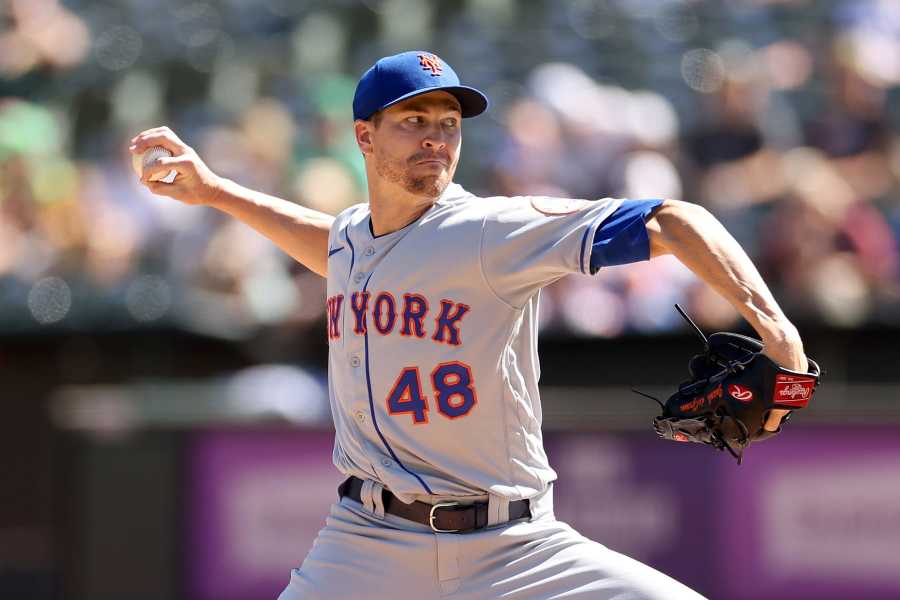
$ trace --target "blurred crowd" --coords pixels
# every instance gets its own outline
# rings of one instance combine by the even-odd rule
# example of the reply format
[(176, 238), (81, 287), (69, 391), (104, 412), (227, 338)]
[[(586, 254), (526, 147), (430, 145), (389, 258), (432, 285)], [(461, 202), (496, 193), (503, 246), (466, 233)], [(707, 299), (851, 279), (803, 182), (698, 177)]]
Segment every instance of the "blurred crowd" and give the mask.
[[(846, 327), (875, 324), (900, 326), (900, 4), (894, 0), (564, 0), (472, 0), (456, 3), (386, 0), (220, 2), (0, 0), (0, 332), (30, 331), (44, 326), (94, 330), (173, 325), (240, 340), (265, 328), (323, 335), (324, 283), (245, 226), (211, 209), (188, 207), (145, 191), (131, 169), (127, 141), (140, 130), (167, 123), (219, 174), (246, 185), (332, 214), (365, 199), (364, 172), (352, 134), (350, 106), (356, 78), (378, 56), (414, 47), (434, 50), (492, 98), (490, 113), (466, 123), (458, 182), (479, 195), (536, 194), (572, 197), (680, 198), (701, 204), (718, 216), (752, 256), (781, 303), (796, 321)], [(549, 333), (611, 337), (626, 332), (660, 332), (682, 326), (671, 305), (680, 301), (707, 327), (734, 326), (736, 313), (675, 260), (667, 257), (586, 277), (567, 277), (544, 292), (542, 323)]]

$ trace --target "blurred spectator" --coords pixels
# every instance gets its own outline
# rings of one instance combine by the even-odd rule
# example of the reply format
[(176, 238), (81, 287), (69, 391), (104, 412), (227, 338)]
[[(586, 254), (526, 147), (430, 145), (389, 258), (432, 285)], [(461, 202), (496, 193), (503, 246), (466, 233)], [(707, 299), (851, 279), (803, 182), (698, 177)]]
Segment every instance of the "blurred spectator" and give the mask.
[[(324, 283), (243, 226), (212, 210), (187, 207), (147, 193), (131, 173), (125, 141), (142, 128), (168, 123), (219, 173), (247, 185), (333, 214), (365, 199), (362, 164), (352, 133), (350, 104), (358, 72), (380, 54), (435, 40), (434, 49), (493, 89), (494, 113), (467, 128), (467, 154), (457, 179), (477, 192), (585, 197), (673, 197), (701, 203), (717, 215), (753, 256), (791, 315), (848, 327), (868, 322), (900, 323), (900, 143), (896, 102), (900, 80), (900, 5), (890, 0), (806, 2), (574, 2), (561, 14), (550, 0), (527, 4), (479, 2), (463, 8), (435, 3), (386, 2), (263, 2), (251, 12), (239, 3), (105, 3), (7, 0), (0, 7), (0, 328), (125, 328), (165, 323), (238, 338), (269, 328), (291, 333), (321, 326)], [(670, 305), (682, 301), (708, 327), (734, 326), (738, 315), (675, 260), (665, 258), (588, 277), (569, 277), (546, 290), (542, 324), (549, 333), (612, 336), (631, 331), (652, 333), (682, 326)], [(481, 34), (476, 44), (467, 38), (475, 27)]]

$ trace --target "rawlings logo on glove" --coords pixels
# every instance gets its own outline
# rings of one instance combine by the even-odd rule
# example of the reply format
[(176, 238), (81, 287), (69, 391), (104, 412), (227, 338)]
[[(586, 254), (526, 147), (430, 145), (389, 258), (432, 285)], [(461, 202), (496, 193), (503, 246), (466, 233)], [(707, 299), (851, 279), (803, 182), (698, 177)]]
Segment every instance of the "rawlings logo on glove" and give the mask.
[(820, 368), (814, 360), (808, 359), (809, 373), (802, 373), (782, 368), (762, 353), (763, 345), (759, 340), (733, 333), (723, 332), (711, 334), (708, 339), (677, 304), (677, 309), (704, 341), (705, 351), (691, 359), (688, 366), (691, 379), (681, 384), (678, 390), (665, 403), (639, 391), (633, 391), (657, 401), (662, 408), (662, 414), (654, 418), (653, 425), (658, 434), (665, 439), (706, 443), (720, 450), (726, 450), (741, 463), (744, 449), (752, 442), (769, 438), (782, 430), (768, 431), (763, 426), (771, 409), (793, 410), (806, 407), (819, 382)]

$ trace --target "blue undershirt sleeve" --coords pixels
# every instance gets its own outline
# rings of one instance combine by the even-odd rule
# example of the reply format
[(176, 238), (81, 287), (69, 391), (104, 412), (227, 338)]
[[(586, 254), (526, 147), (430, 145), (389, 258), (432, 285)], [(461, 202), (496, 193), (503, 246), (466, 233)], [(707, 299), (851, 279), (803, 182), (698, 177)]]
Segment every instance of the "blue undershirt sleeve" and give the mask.
[(590, 273), (595, 274), (601, 267), (626, 264), (646, 260), (650, 258), (650, 244), (645, 224), (645, 220), (652, 210), (661, 205), (663, 200), (655, 199), (653, 200), (625, 200), (596, 230), (591, 248), (590, 263)]

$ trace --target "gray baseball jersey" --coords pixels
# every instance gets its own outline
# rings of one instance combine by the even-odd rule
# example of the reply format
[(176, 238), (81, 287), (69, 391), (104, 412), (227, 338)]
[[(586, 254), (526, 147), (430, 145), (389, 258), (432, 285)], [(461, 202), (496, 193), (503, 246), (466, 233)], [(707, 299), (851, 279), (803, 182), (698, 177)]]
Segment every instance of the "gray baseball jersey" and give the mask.
[(557, 477), (548, 463), (542, 444), (537, 347), (538, 290), (567, 274), (591, 272), (595, 236), (624, 203), (616, 198), (592, 201), (534, 197), (477, 198), (453, 183), (433, 206), (408, 227), (379, 237), (372, 236), (368, 204), (354, 206), (338, 215), (330, 232), (327, 295), (327, 331), (329, 343), (329, 389), (336, 434), (334, 462), (343, 474), (379, 481), (406, 503), (422, 495), (468, 496), (489, 493), (512, 499), (535, 497)]
[[(279, 600), (342, 598), (457, 598), (462, 600), (571, 598), (597, 600), (703, 600), (701, 596), (663, 574), (581, 536), (553, 515), (551, 483), (555, 477), (542, 447), (536, 344), (539, 288), (569, 273), (592, 272), (604, 264), (618, 264), (649, 257), (649, 245), (643, 219), (657, 201), (572, 201), (548, 198), (476, 198), (455, 184), (415, 222), (398, 231), (374, 238), (367, 205), (354, 206), (338, 216), (331, 230), (327, 301), (331, 400), (336, 430), (334, 460), (341, 472), (364, 479), (359, 502), (346, 496), (337, 501), (302, 566), (294, 571)], [(418, 497), (432, 503), (441, 497), (484, 497), (488, 508), (487, 529), (463, 534), (437, 532), (422, 524), (395, 516), (385, 511), (384, 487), (407, 502)], [(530, 520), (509, 522), (509, 501), (529, 498)]]

